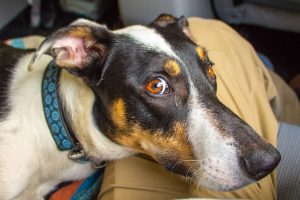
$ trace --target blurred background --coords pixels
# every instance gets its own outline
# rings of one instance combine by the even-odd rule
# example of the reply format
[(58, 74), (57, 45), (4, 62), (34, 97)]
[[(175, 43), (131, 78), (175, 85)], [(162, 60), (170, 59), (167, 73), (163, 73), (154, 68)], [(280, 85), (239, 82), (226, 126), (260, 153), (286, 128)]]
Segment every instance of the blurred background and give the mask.
[(300, 96), (300, 0), (150, 0), (40, 0), (2, 0), (0, 3), (0, 41), (31, 35), (40, 35), (45, 36), (54, 30), (58, 28), (66, 25), (78, 18), (87, 18), (105, 24), (111, 29), (116, 29), (133, 24), (148, 24), (157, 17), (160, 13), (168, 13), (178, 17), (183, 15), (187, 17), (192, 16), (198, 16), (204, 18), (219, 19), (229, 24), (253, 45), (264, 62), (269, 68), (276, 71)]

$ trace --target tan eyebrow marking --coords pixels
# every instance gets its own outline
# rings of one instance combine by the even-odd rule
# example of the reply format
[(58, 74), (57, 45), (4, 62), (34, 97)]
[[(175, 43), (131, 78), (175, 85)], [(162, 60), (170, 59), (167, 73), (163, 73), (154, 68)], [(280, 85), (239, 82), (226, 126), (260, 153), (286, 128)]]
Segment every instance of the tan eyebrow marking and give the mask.
[(173, 60), (167, 60), (164, 65), (164, 68), (167, 73), (171, 76), (178, 76), (180, 74), (181, 70), (181, 69), (177, 61)]
[(196, 46), (196, 51), (198, 55), (202, 61), (205, 60), (206, 54), (206, 50), (203, 48), (198, 46), (197, 48)]

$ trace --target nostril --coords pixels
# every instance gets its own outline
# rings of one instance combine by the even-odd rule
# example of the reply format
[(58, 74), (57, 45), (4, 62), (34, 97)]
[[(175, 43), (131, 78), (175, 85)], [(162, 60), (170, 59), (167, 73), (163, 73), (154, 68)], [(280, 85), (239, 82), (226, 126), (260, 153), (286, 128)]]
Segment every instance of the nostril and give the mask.
[(267, 174), (270, 169), (269, 169), (265, 167), (261, 167), (258, 161), (253, 160), (249, 159), (242, 159), (244, 164), (244, 166), (246, 170), (249, 175), (257, 180), (263, 177)]
[(257, 180), (261, 179), (267, 175), (276, 167), (279, 162), (281, 158), (279, 153), (276, 149), (272, 147), (272, 151), (256, 151), (252, 152), (250, 156), (241, 159), (246, 170), (249, 175)]

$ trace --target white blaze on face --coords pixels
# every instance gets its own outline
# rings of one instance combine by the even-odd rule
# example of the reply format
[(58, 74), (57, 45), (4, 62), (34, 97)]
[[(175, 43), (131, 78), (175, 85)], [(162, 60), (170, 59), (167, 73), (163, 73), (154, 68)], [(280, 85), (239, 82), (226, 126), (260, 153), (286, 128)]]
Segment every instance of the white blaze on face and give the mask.
[(78, 19), (71, 23), (71, 25), (75, 26), (82, 25), (87, 25), (93, 27), (101, 27), (107, 29), (107, 26), (103, 24), (99, 24), (93, 21), (88, 20), (83, 18), (79, 18), (81, 19)]
[(197, 160), (197, 165), (193, 169), (194, 180), (199, 184), (217, 190), (231, 190), (239, 187), (245, 184), (249, 183), (249, 179), (243, 176), (240, 169), (237, 155), (238, 153), (235, 147), (231, 145), (234, 141), (228, 137), (224, 137), (209, 119), (209, 115), (206, 113), (210, 112), (204, 109), (206, 108), (198, 102), (198, 93), (190, 79), (190, 95), (188, 125), (189, 123), (188, 136), (189, 140), (192, 145), (194, 154)]
[(144, 26), (138, 25), (133, 25), (135, 26), (130, 26), (126, 28), (114, 31), (115, 34), (122, 34), (127, 36), (133, 39), (137, 42), (143, 46), (143, 48), (163, 53), (179, 61), (181, 60), (179, 58), (172, 49), (169, 43), (158, 33), (153, 29)]

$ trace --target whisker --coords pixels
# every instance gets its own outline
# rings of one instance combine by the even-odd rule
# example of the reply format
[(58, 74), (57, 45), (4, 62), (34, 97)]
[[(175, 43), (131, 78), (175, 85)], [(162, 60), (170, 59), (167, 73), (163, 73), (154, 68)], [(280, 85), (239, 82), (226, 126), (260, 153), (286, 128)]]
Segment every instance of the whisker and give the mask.
[(170, 173), (172, 173), (175, 166), (181, 163), (186, 162), (194, 162), (189, 168), (186, 174), (185, 175), (185, 182), (188, 182), (191, 189), (191, 186), (192, 182), (187, 180), (189, 180), (189, 179), (188, 175), (191, 169), (198, 163), (204, 160), (205, 160), (207, 159), (203, 159), (201, 160), (181, 160), (175, 163), (172, 167), (170, 171), (172, 172)]
[(178, 108), (177, 97), (175, 92), (175, 102), (176, 108)]
[(172, 167), (170, 171), (172, 172), (175, 166), (181, 163), (186, 162), (198, 162), (199, 163), (209, 159), (206, 158), (205, 159), (195, 160), (197, 159), (193, 160), (192, 159), (190, 160), (181, 160), (175, 163)]

